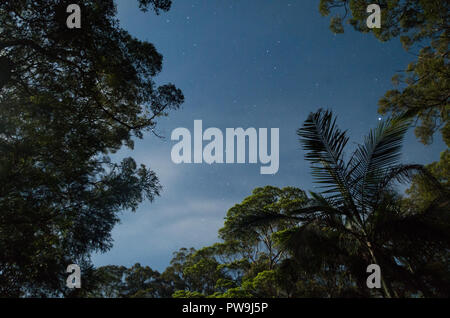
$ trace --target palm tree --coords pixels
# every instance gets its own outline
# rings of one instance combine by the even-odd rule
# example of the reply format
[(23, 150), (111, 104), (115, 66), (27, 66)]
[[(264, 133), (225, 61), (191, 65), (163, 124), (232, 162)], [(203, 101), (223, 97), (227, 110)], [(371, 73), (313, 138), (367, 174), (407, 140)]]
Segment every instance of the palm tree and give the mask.
[[(365, 282), (367, 266), (372, 263), (380, 265), (382, 272), (381, 279), (383, 297), (399, 296), (392, 284), (399, 281), (410, 290), (419, 290), (430, 295), (436, 291), (419, 277), (424, 275), (422, 266), (419, 274), (417, 268), (418, 253), (434, 250), (442, 257), (443, 250), (448, 262), (449, 248), (448, 195), (422, 165), (405, 165), (399, 163), (402, 142), (410, 124), (406, 119), (396, 118), (381, 122), (376, 129), (370, 131), (363, 144), (358, 145), (347, 161), (344, 151), (349, 139), (345, 131), (341, 131), (336, 125), (336, 120), (330, 111), (321, 110), (310, 114), (303, 126), (297, 131), (306, 154), (306, 158), (311, 164), (313, 176), (322, 189), (321, 193), (311, 192), (311, 198), (303, 207), (285, 214), (256, 214), (246, 220), (247, 225), (262, 222), (270, 222), (276, 219), (285, 218), (296, 220), (298, 224), (295, 228), (279, 233), (279, 241), (290, 249), (296, 257), (305, 264), (325, 264), (325, 267), (338, 263), (351, 273), (358, 284), (360, 290), (367, 290)], [(422, 211), (405, 210), (394, 189), (395, 183), (408, 181), (416, 173), (423, 175), (434, 188), (442, 194), (430, 207)]]

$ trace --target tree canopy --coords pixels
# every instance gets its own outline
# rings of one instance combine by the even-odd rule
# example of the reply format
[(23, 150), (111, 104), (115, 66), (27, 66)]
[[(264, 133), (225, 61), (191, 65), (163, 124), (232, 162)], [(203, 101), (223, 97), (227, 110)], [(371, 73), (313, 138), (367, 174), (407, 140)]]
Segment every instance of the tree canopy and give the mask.
[[(157, 87), (152, 78), (162, 70), (162, 57), (151, 43), (136, 39), (120, 26), (114, 1), (84, 1), (82, 5), (83, 28), (69, 30), (61, 16), (61, 8), (65, 8), (71, 1), (51, 1), (14, 0), (0, 2), (0, 18), (2, 25), (0, 31), (0, 108), (2, 115), (0, 121), (0, 279), (0, 295), (16, 296), (64, 293), (65, 268), (70, 263), (84, 264), (83, 269), (89, 271), (89, 255), (94, 251), (105, 251), (111, 247), (111, 229), (119, 221), (118, 212), (128, 209), (135, 210), (140, 202), (146, 198), (152, 200), (159, 194), (161, 187), (155, 173), (143, 165), (139, 165), (131, 158), (126, 158), (121, 162), (113, 162), (108, 156), (125, 146), (133, 149), (133, 138), (141, 138), (146, 130), (156, 134), (157, 119), (180, 106), (184, 98), (180, 90), (171, 83)], [(139, 4), (142, 10), (152, 9), (157, 14), (170, 8), (171, 0), (140, 0)]]
[(417, 123), (415, 131), (417, 137), (425, 144), (430, 143), (435, 132), (439, 130), (445, 142), (450, 146), (450, 108), (449, 104), (450, 92), (449, 40), (450, 5), (448, 1), (436, 0), (385, 0), (377, 1), (381, 9), (381, 28), (368, 29), (366, 22), (368, 15), (366, 11), (367, 6), (374, 2), (369, 0), (320, 0), (319, 10), (321, 14), (326, 16), (333, 12), (330, 24), (331, 30), (336, 33), (344, 33), (344, 24), (348, 23), (356, 30), (362, 32), (372, 32), (380, 41), (388, 41), (394, 38), (399, 37), (405, 49), (409, 51), (415, 52), (417, 59), (408, 65), (404, 72), (396, 74), (392, 79), (396, 88), (386, 92), (379, 102), (379, 112), (383, 114), (390, 112), (394, 114), (402, 114), (416, 119)]
[[(371, 32), (383, 42), (399, 37), (407, 51), (418, 50), (417, 59), (393, 79), (397, 87), (387, 92), (379, 102), (379, 112), (393, 115), (370, 131), (363, 141), (347, 156), (349, 137), (338, 126), (334, 113), (321, 109), (309, 115), (297, 133), (319, 190), (308, 193), (299, 188), (267, 186), (255, 188), (245, 199), (228, 210), (216, 243), (199, 249), (182, 248), (175, 252), (169, 266), (162, 272), (138, 263), (130, 267), (112, 265), (95, 268), (90, 259), (91, 253), (108, 251), (112, 245), (111, 230), (119, 222), (121, 210), (135, 211), (143, 200), (152, 200), (160, 194), (162, 187), (154, 171), (130, 158), (110, 159), (122, 146), (133, 150), (135, 138), (158, 137), (157, 120), (179, 108), (185, 98), (173, 83), (157, 85), (153, 79), (162, 71), (163, 57), (151, 43), (137, 39), (121, 27), (114, 0), (86, 0), (81, 4), (83, 21), (81, 29), (67, 29), (66, 22), (68, 0), (5, 0), (0, 3), (0, 245), (0, 297), (51, 296), (80, 297), (218, 297), (450, 297), (449, 150), (444, 150), (439, 161), (426, 166), (401, 163), (400, 156), (405, 134), (411, 125), (416, 124), (415, 134), (424, 143), (429, 143), (439, 129), (446, 144), (450, 144), (448, 38), (449, 2), (437, 0), (379, 0), (382, 11), (382, 28), (370, 30), (366, 25), (368, 0), (321, 0), (319, 9), (324, 16), (342, 10), (330, 19), (333, 32), (343, 32), (346, 21), (358, 32)], [(67, 264), (81, 265), (84, 288), (75, 291), (65, 288)], [(160, 14), (170, 9), (172, 0), (137, 0), (140, 10)], [(379, 264), (382, 269), (381, 290), (366, 288), (368, 264)], [(411, 186), (405, 193), (399, 192), (398, 183)]]
[[(345, 132), (338, 128), (331, 112), (319, 110), (309, 116), (298, 133), (306, 153), (305, 158), (311, 162), (312, 174), (316, 181), (323, 189), (321, 193), (310, 192), (311, 197), (295, 209), (276, 213), (265, 213), (259, 209), (253, 211), (240, 220), (240, 227), (268, 225), (281, 220), (295, 221), (294, 225), (275, 234), (280, 246), (289, 251), (293, 261), (312, 277), (319, 273), (332, 274), (333, 279), (341, 279), (338, 284), (340, 296), (351, 295), (370, 296), (371, 292), (366, 287), (366, 269), (369, 264), (376, 264), (383, 268), (382, 285), (382, 297), (407, 297), (412, 295), (439, 296), (448, 295), (448, 247), (450, 243), (448, 228), (449, 191), (422, 166), (400, 164), (401, 145), (410, 122), (397, 117), (382, 123), (368, 134), (363, 144), (359, 145), (347, 161), (344, 157), (344, 151), (349, 140)], [(401, 203), (400, 196), (395, 190), (395, 182), (408, 182), (420, 176), (435, 195), (434, 199), (421, 207), (405, 208)]]

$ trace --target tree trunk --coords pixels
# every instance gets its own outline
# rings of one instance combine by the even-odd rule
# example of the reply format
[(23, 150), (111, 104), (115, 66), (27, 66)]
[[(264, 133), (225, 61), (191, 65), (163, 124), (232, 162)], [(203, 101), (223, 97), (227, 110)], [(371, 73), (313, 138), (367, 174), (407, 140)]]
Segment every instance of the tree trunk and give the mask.
[[(381, 282), (381, 283), (385, 299), (386, 298), (392, 298), (392, 294), (389, 290), (388, 284), (385, 282), (383, 274), (381, 272), (381, 278), (380, 276)], [(375, 264), (379, 265), (376, 258), (370, 242), (368, 240), (366, 243), (368, 250), (374, 263)]]

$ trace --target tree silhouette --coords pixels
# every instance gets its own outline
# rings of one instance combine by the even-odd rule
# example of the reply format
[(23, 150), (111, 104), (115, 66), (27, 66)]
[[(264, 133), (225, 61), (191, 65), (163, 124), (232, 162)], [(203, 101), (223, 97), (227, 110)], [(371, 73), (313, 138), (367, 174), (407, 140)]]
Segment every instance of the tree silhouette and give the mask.
[[(409, 125), (407, 121), (400, 119), (392, 119), (382, 123), (366, 137), (364, 144), (358, 146), (349, 159), (345, 161), (344, 150), (348, 141), (346, 133), (338, 128), (331, 112), (321, 110), (311, 114), (298, 132), (306, 152), (306, 159), (312, 163), (312, 173), (317, 182), (324, 190), (320, 193), (311, 193), (311, 198), (303, 207), (286, 213), (254, 213), (242, 220), (241, 227), (274, 222), (285, 219), (298, 222), (296, 227), (277, 233), (279, 242), (293, 253), (299, 265), (305, 268), (330, 268), (336, 263), (352, 274), (363, 294), (367, 294), (365, 268), (372, 263), (380, 265), (382, 272), (382, 288), (384, 297), (404, 296), (420, 292), (425, 295), (448, 295), (448, 269), (448, 248), (450, 243), (448, 210), (449, 206), (448, 194), (422, 165), (404, 165), (399, 163), (402, 142)], [(421, 173), (438, 196), (426, 208), (418, 210), (403, 209), (394, 189), (394, 181), (407, 182), (417, 172)], [(426, 263), (440, 264), (433, 269)]]
[(450, 92), (449, 37), (450, 5), (449, 1), (433, 0), (410, 0), (406, 1), (390, 0), (376, 1), (381, 8), (382, 17), (381, 28), (369, 29), (366, 24), (367, 15), (366, 7), (374, 2), (370, 0), (320, 0), (320, 11), (322, 15), (328, 15), (333, 11), (330, 26), (333, 32), (338, 33), (344, 32), (343, 22), (349, 23), (359, 32), (372, 32), (380, 41), (388, 41), (399, 36), (405, 49), (409, 51), (418, 51), (417, 60), (409, 64), (405, 71), (397, 74), (392, 78), (395, 88), (386, 92), (385, 96), (379, 100), (379, 112), (383, 114), (390, 112), (394, 114), (402, 114), (417, 120), (417, 125), (415, 131), (417, 137), (425, 144), (431, 143), (434, 133), (440, 130), (445, 142), (450, 146), (450, 111), (449, 104)]
[[(66, 266), (74, 262), (82, 266), (83, 275), (88, 275), (90, 253), (111, 248), (111, 230), (118, 221), (118, 212), (127, 209), (135, 210), (144, 198), (152, 200), (161, 190), (155, 173), (143, 165), (139, 166), (131, 157), (119, 162), (112, 162), (108, 155), (117, 151), (124, 145), (133, 149), (133, 138), (142, 138), (145, 131), (156, 133), (156, 119), (179, 107), (183, 100), (183, 94), (172, 83), (157, 87), (152, 78), (162, 70), (162, 57), (151, 43), (140, 41), (119, 26), (114, 1), (82, 1), (82, 29), (69, 30), (61, 21), (60, 10), (68, 1), (40, 0), (1, 1), (0, 8), (0, 50), (2, 74), (0, 78), (0, 214), (0, 295), (9, 296), (32, 295), (60, 295), (65, 293)], [(168, 10), (171, 4), (169, 0), (142, 0), (138, 3), (143, 10), (151, 9), (157, 13)]]

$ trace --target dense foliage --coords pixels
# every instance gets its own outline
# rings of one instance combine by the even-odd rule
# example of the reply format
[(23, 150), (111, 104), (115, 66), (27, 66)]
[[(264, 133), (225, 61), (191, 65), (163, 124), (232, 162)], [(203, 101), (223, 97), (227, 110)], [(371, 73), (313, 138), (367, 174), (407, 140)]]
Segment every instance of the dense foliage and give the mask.
[[(426, 166), (400, 163), (401, 146), (408, 128), (416, 123), (416, 136), (424, 143), (429, 143), (439, 129), (445, 142), (450, 143), (449, 104), (449, 2), (438, 0), (377, 0), (382, 9), (382, 29), (368, 29), (366, 24), (368, 0), (321, 0), (319, 9), (324, 16), (342, 9), (331, 20), (332, 31), (344, 32), (344, 21), (349, 23), (359, 32), (371, 32), (383, 42), (399, 36), (406, 50), (419, 50), (416, 60), (401, 74), (393, 77), (397, 87), (387, 92), (379, 102), (379, 112), (392, 114), (391, 118), (380, 123), (347, 158), (348, 134), (338, 128), (333, 112), (320, 110), (310, 114), (298, 132), (320, 192), (307, 193), (300, 188), (267, 186), (254, 189), (251, 195), (228, 210), (216, 244), (196, 250), (183, 248), (175, 253), (169, 266), (162, 273), (137, 263), (129, 268), (113, 265), (94, 268), (90, 261), (91, 252), (105, 252), (112, 246), (111, 231), (123, 210), (135, 210), (144, 199), (154, 200), (162, 187), (153, 171), (129, 158), (116, 163), (109, 157), (124, 146), (133, 148), (133, 140), (149, 132), (157, 136), (156, 125), (159, 118), (178, 108), (184, 100), (183, 93), (172, 84), (157, 86), (153, 78), (162, 70), (162, 57), (151, 43), (136, 39), (119, 26), (114, 0), (83, 0), (83, 28), (70, 30), (65, 27), (67, 0), (2, 0), (0, 7), (0, 297), (51, 296), (88, 297), (450, 297), (449, 150), (444, 150), (439, 161)], [(83, 289), (71, 291), (65, 288), (66, 265), (76, 263), (82, 267)], [(158, 14), (171, 8), (171, 0), (138, 0), (140, 9)], [(381, 289), (367, 289), (367, 265), (379, 264), (382, 271)], [(410, 187), (404, 193), (399, 190), (399, 182)]]
[[(64, 290), (66, 265), (73, 263), (83, 264), (84, 275), (90, 276), (89, 254), (94, 251), (105, 251), (111, 247), (110, 231), (118, 221), (118, 213), (123, 210), (134, 210), (144, 198), (153, 199), (161, 191), (155, 172), (127, 157), (121, 162), (112, 162), (108, 155), (115, 152), (123, 146), (133, 147), (133, 137), (142, 137), (145, 130), (154, 131), (158, 117), (167, 115), (168, 110), (177, 109), (183, 101), (183, 94), (172, 84), (156, 87), (152, 79), (162, 69), (162, 57), (152, 44), (134, 38), (118, 24), (114, 0), (83, 1), (83, 28), (70, 30), (65, 26), (64, 11), (70, 1), (49, 1), (16, 0), (0, 2), (0, 112), (0, 296), (47, 295), (60, 295)], [(139, 1), (142, 9), (167, 10), (170, 6), (170, 0)]]
[[(402, 142), (410, 121), (397, 118), (383, 122), (366, 137), (364, 143), (359, 145), (346, 162), (343, 154), (349, 138), (338, 128), (331, 112), (321, 110), (311, 114), (298, 132), (307, 154), (306, 159), (311, 162), (314, 177), (323, 190), (320, 194), (312, 192), (308, 195), (300, 189), (289, 187), (281, 189), (270, 186), (255, 189), (251, 195), (228, 211), (223, 228), (218, 231), (222, 242), (197, 250), (182, 249), (175, 254), (170, 267), (162, 274), (154, 275), (149, 268), (140, 281), (148, 279), (139, 292), (134, 291), (136, 280), (121, 288), (134, 290), (131, 294), (141, 297), (154, 297), (170, 290), (173, 297), (431, 297), (450, 297), (450, 214), (450, 194), (447, 180), (434, 178), (437, 169), (399, 163)], [(377, 264), (382, 268), (381, 289), (369, 289), (366, 284), (367, 275), (366, 271), (368, 264)], [(402, 198), (395, 186), (399, 182), (408, 183), (414, 183), (410, 191), (418, 192), (412, 197)], [(108, 280), (97, 288), (106, 291), (111, 284)], [(116, 277), (116, 285), (123, 281)], [(115, 292), (127, 296), (129, 292)], [(101, 274), (107, 267), (98, 269)], [(442, 160), (448, 159), (445, 152)]]
[(379, 112), (383, 114), (389, 112), (415, 118), (417, 122), (415, 133), (422, 142), (427, 144), (432, 142), (433, 134), (439, 129), (445, 142), (450, 146), (450, 76), (449, 55), (450, 25), (450, 2), (439, 0), (381, 0), (376, 2), (381, 7), (381, 28), (369, 29), (366, 24), (366, 20), (369, 15), (366, 11), (367, 6), (375, 1), (368, 0), (320, 0), (320, 11), (324, 16), (333, 13), (330, 26), (333, 32), (338, 33), (344, 32), (344, 22), (352, 25), (355, 30), (362, 32), (371, 32), (382, 41), (388, 41), (394, 38), (399, 37), (405, 49), (411, 52), (415, 52), (417, 59), (408, 65), (404, 72), (396, 74), (393, 78), (393, 82), (397, 87), (386, 92), (379, 102)]

